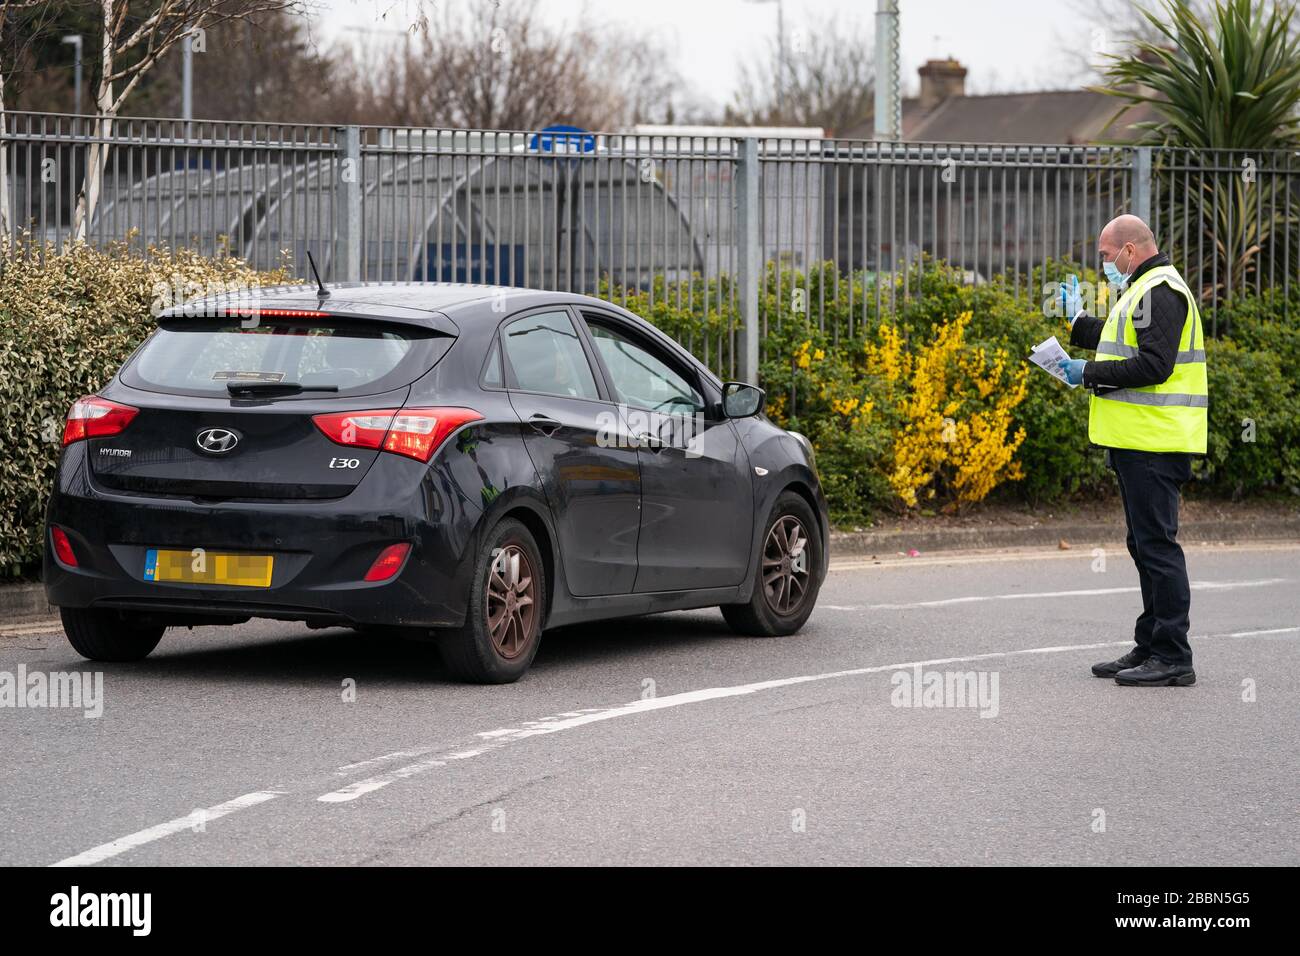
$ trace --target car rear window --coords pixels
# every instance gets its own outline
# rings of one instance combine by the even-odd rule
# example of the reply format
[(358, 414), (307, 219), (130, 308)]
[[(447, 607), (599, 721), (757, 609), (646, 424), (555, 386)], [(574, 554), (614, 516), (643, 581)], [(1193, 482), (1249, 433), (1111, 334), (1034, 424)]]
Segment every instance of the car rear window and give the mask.
[(226, 394), (228, 382), (296, 383), (306, 388), (334, 387), (341, 393), (361, 394), (382, 391), (408, 384), (429, 369), (451, 345), (451, 339), (414, 326), (335, 324), (313, 320), (309, 323), (261, 320), (256, 326), (244, 327), (237, 318), (224, 325), (207, 322), (182, 322), (161, 326), (149, 338), (123, 372), (129, 386), (191, 394)]

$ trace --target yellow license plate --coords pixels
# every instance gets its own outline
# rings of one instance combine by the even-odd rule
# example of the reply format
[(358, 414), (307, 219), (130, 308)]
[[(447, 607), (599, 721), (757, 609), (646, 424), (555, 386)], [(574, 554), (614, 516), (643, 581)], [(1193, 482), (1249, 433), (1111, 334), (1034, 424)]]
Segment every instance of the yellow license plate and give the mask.
[(143, 577), (145, 581), (193, 583), (265, 588), (270, 586), (273, 566), (273, 556), (209, 552), (200, 548), (189, 550), (149, 549), (146, 554)]

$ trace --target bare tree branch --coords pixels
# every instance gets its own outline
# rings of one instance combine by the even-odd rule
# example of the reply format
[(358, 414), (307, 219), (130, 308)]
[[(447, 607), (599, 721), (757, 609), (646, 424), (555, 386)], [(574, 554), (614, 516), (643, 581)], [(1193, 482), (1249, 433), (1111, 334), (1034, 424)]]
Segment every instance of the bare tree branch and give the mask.
[[(98, 0), (102, 21), (100, 44), (100, 66), (95, 98), (98, 138), (87, 146), (86, 170), (73, 218), (73, 235), (83, 240), (98, 203), (113, 121), (125, 101), (165, 54), (196, 29), (206, 29), (221, 23), (276, 12), (302, 9), (302, 0), (152, 0), (143, 6), (149, 11), (132, 32), (124, 37), (129, 14), (139, 11), (142, 5), (128, 0)], [(138, 56), (128, 56), (143, 45)], [(114, 92), (118, 82), (124, 84)]]
[(498, 5), (492, 0), (471, 0), (466, 4), (435, 7), (423, 31), (416, 27), (408, 40), (413, 50), (401, 69), (393, 69), (393, 50), (371, 45), (348, 50), (338, 57), (338, 82), (354, 89), (354, 106), (369, 122), (521, 129), (568, 121), (594, 129), (642, 121), (667, 121), (674, 117), (674, 97), (681, 80), (667, 64), (671, 59), (662, 41), (653, 36), (632, 38), (584, 13), (576, 25), (561, 32), (550, 28), (537, 13), (537, 0), (516, 0)]
[(822, 127), (832, 133), (846, 129), (873, 114), (874, 74), (871, 38), (862, 20), (841, 21), (835, 14), (818, 19), (810, 19), (787, 30), (787, 36), (770, 39), (765, 57), (755, 64), (742, 64), (740, 88), (726, 114), (727, 121), (749, 125), (790, 125)]

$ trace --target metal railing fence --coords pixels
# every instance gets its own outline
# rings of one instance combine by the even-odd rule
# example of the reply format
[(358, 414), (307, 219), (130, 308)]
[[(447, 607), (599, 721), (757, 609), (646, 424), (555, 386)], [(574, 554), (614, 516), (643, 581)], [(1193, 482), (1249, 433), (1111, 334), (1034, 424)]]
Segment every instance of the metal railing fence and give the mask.
[[(226, 251), (264, 269), (289, 261), (302, 276), (310, 249), (329, 280), (478, 282), (630, 297), (696, 314), (737, 317), (687, 347), (705, 350), (720, 372), (753, 375), (766, 333), (800, 309), (837, 336), (851, 336), (874, 316), (907, 300), (937, 262), (948, 263), (970, 284), (1001, 277), (1028, 307), (1039, 308), (1044, 266), (1062, 259), (1096, 265), (1096, 236), (1107, 220), (1126, 210), (1145, 217), (1190, 283), (1200, 289), (1208, 325), (1216, 332), (1219, 305), (1246, 291), (1279, 290), (1283, 311), (1300, 268), (1296, 177), (1300, 169), (1289, 152), (1254, 154), (1126, 147), (911, 143), (709, 135), (351, 127), (124, 118), (102, 123), (93, 117), (8, 112), (0, 138), (0, 207), (10, 232), (59, 247), (80, 234), (89, 241), (193, 247), (208, 255)], [(78, 203), (91, 155), (100, 150), (103, 174), (98, 200), (78, 224)]]

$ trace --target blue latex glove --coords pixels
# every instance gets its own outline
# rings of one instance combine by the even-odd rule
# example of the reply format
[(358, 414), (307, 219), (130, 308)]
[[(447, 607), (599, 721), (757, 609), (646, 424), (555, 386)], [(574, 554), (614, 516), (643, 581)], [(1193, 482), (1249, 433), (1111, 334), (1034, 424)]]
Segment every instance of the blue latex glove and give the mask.
[(1075, 319), (1083, 309), (1082, 298), (1079, 289), (1079, 281), (1077, 275), (1071, 274), (1061, 286), (1060, 295), (1064, 315), (1071, 328)]
[(1058, 366), (1064, 374), (1069, 384), (1074, 385), (1082, 384), (1084, 369), (1087, 361), (1080, 359), (1068, 359), (1061, 362)]

